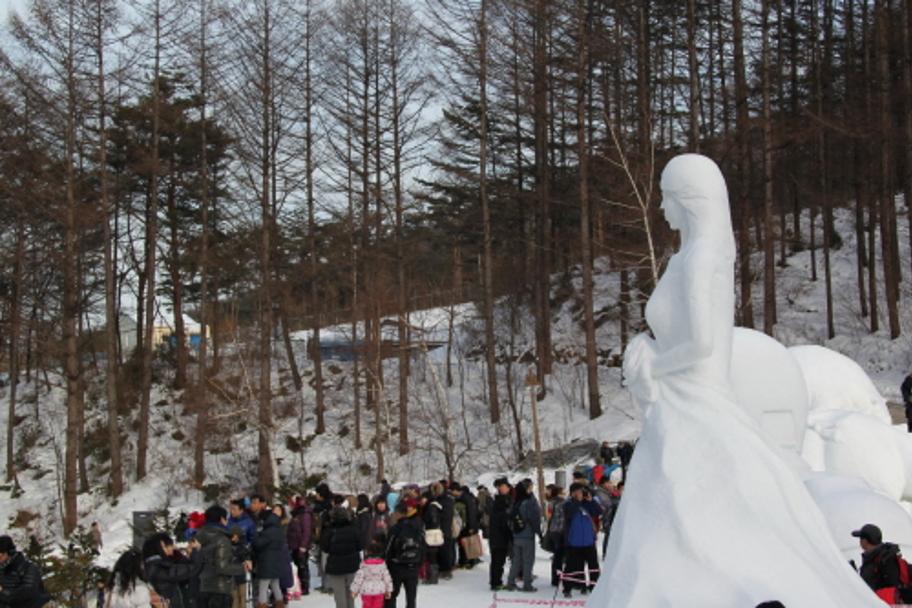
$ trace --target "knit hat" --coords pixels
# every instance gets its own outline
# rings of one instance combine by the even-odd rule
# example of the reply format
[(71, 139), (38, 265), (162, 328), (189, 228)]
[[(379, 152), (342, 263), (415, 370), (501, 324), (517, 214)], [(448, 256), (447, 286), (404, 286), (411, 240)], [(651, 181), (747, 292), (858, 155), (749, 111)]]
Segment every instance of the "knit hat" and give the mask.
[(420, 504), (419, 500), (414, 498), (410, 498), (405, 500), (404, 504), (406, 509), (406, 516), (411, 517), (415, 515)]
[(511, 485), (506, 477), (501, 477), (496, 479), (495, 480), (493, 485), (496, 488), (504, 485), (509, 486)]
[(15, 552), (16, 548), (14, 543), (11, 537), (5, 535), (0, 537), (0, 553), (10, 554)]

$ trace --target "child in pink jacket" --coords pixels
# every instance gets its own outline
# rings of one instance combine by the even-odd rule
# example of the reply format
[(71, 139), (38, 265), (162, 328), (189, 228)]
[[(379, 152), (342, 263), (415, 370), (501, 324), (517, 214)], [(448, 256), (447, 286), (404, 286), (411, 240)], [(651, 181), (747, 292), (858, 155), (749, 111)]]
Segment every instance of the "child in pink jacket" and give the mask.
[(355, 575), (350, 589), (353, 599), (361, 595), (363, 608), (383, 608), (385, 599), (389, 598), (393, 590), (393, 583), (387, 567), (382, 557), (384, 553), (384, 545), (375, 539), (370, 545), (366, 553), (366, 558)]

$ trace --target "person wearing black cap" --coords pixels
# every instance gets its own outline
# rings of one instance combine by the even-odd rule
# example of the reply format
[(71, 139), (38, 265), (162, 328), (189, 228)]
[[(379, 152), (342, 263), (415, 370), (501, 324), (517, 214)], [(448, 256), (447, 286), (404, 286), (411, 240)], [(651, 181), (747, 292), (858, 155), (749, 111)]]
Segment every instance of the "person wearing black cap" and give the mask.
[(852, 532), (852, 536), (858, 538), (860, 546), (863, 551), (862, 562), (859, 572), (862, 578), (875, 592), (882, 589), (898, 587), (900, 583), (900, 577), (898, 560), (899, 552), (898, 546), (892, 543), (884, 543), (880, 528), (872, 524), (866, 524), (860, 529)]
[(39, 568), (17, 550), (10, 536), (0, 536), (0, 608), (40, 608), (50, 601), (50, 597), (45, 589)]
[(506, 477), (495, 479), (494, 485), (497, 492), (492, 500), (489, 529), (489, 547), (491, 554), (491, 558), (489, 570), (489, 581), (492, 592), (503, 588), (503, 577), (506, 560), (509, 553), (512, 540), (512, 533), (509, 522), (512, 505), (511, 492), (512, 488)]

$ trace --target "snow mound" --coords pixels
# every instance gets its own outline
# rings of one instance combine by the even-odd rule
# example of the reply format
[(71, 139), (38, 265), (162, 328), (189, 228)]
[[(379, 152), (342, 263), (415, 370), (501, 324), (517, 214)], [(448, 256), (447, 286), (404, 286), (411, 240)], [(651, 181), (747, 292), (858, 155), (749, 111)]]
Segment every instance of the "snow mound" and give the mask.
[(864, 413), (835, 410), (817, 410), (810, 413), (807, 435), (813, 438), (807, 441), (803, 455), (813, 470), (857, 477), (866, 481), (872, 488), (897, 501), (904, 495), (907, 483), (907, 468), (903, 451), (899, 445), (902, 438), (898, 437), (893, 428), (876, 418)]
[(857, 539), (851, 536), (851, 532), (858, 529), (866, 523), (874, 523), (881, 528), (886, 541), (899, 544), (905, 555), (912, 555), (912, 518), (906, 510), (895, 501), (873, 490), (862, 479), (829, 474), (813, 474), (805, 482), (808, 489), (825, 516), (832, 535), (837, 545), (847, 559), (853, 559), (860, 563), (860, 549)]
[(891, 424), (891, 418), (884, 399), (867, 374), (855, 361), (835, 351), (821, 346), (806, 345), (790, 347), (788, 351), (798, 363), (804, 376), (808, 391), (810, 410), (839, 410), (861, 412), (879, 419), (885, 423)]
[(738, 403), (758, 424), (772, 444), (789, 451), (800, 451), (804, 438), (808, 408), (807, 387), (800, 367), (782, 344), (763, 333), (745, 328), (735, 328), (733, 334), (731, 382)]

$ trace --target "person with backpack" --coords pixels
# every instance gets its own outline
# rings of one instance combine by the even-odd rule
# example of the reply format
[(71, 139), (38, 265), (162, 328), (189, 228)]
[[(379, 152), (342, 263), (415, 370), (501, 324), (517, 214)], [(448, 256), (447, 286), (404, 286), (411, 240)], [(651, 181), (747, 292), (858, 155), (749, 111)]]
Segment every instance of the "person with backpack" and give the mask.
[(565, 557), (566, 563), (563, 590), (564, 596), (569, 598), (574, 587), (579, 588), (584, 595), (590, 590), (585, 583), (577, 582), (584, 579), (587, 566), (589, 571), (589, 580), (594, 583), (598, 578), (598, 559), (596, 546), (598, 523), (602, 514), (602, 510), (598, 503), (593, 499), (587, 486), (575, 483), (570, 486), (571, 499), (564, 504), (564, 538), (566, 550)]
[(351, 593), (354, 600), (360, 595), (362, 599), (362, 608), (383, 608), (386, 600), (390, 598), (393, 592), (393, 584), (389, 570), (384, 560), (384, 544), (378, 539), (372, 541), (366, 552), (366, 556), (355, 576), (351, 586)]
[(409, 498), (400, 504), (403, 516), (390, 530), (387, 546), (386, 557), (393, 583), (393, 592), (385, 603), (385, 608), (395, 608), (400, 591), (404, 586), (406, 598), (406, 608), (415, 608), (420, 565), (424, 556), (424, 528), (421, 520), (418, 516), (419, 501), (414, 498)]
[(595, 493), (595, 498), (602, 510), (602, 515), (600, 519), (601, 528), (604, 534), (603, 539), (602, 554), (604, 558), (606, 554), (610, 532), (610, 528), (620, 503), (620, 493), (607, 475), (600, 478), (598, 486)]
[(295, 501), (292, 513), (292, 518), (288, 526), (286, 539), (291, 555), (292, 562), (296, 567), (301, 586), (302, 595), (309, 595), (310, 581), (309, 558), (311, 548), (313, 528), (313, 511), (305, 498), (298, 496)]
[(354, 601), (350, 594), (350, 588), (360, 564), (361, 536), (359, 529), (352, 521), (350, 511), (344, 507), (338, 506), (331, 511), (331, 525), (323, 530), (320, 542), (321, 548), (326, 557), (326, 564), (325, 569), (330, 587), (334, 596), (336, 608), (354, 608)]
[(476, 499), (467, 486), (462, 486), (456, 482), (453, 487), (452, 493), (457, 509), (461, 508), (463, 525), (458, 537), (459, 568), (472, 569), (480, 561), (477, 557), (469, 553), (466, 546), (470, 539), (478, 534), (479, 525), (478, 504)]
[(528, 592), (534, 592), (538, 590), (532, 585), (535, 554), (535, 539), (541, 536), (541, 510), (537, 501), (531, 492), (532, 486), (526, 483), (519, 483), (516, 487), (514, 502), (510, 512), (510, 525), (513, 537), (513, 544), (510, 569), (507, 582), (506, 591), (517, 591), (516, 581), (518, 577), (522, 576), (523, 586), (521, 591)]
[(497, 591), (503, 589), (503, 575), (506, 561), (512, 545), (513, 535), (510, 526), (510, 513), (512, 509), (512, 487), (507, 478), (502, 477), (495, 480), (494, 484), (496, 493), (492, 500), (490, 516), (489, 533), (489, 548), (491, 555), (489, 570), (489, 583), (492, 591)]
[(557, 588), (560, 584), (559, 573), (563, 570), (565, 553), (564, 528), (565, 523), (564, 514), (564, 505), (566, 501), (563, 487), (555, 485), (550, 489), (546, 507), (546, 515), (547, 527), (546, 531), (547, 545), (552, 553), (551, 568), (551, 586)]
[(49, 602), (51, 598), (45, 588), (39, 567), (18, 551), (11, 537), (5, 535), (0, 537), (0, 608), (40, 608)]
[(478, 504), (479, 524), (483, 538), (487, 539), (489, 530), (491, 505), (493, 500), (486, 486), (479, 485), (477, 489), (476, 499)]
[(900, 604), (899, 589), (909, 584), (908, 566), (901, 556), (899, 548), (896, 544), (883, 542), (882, 533), (878, 526), (871, 524), (867, 524), (852, 532), (852, 536), (858, 538), (862, 552), (862, 563), (858, 573), (874, 592), (886, 602), (892, 604)]

